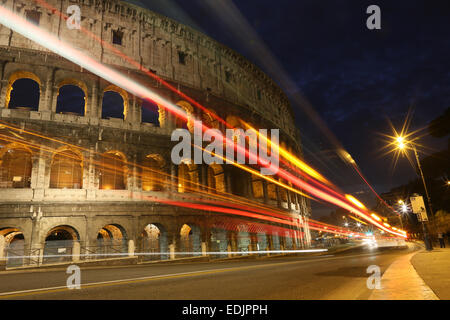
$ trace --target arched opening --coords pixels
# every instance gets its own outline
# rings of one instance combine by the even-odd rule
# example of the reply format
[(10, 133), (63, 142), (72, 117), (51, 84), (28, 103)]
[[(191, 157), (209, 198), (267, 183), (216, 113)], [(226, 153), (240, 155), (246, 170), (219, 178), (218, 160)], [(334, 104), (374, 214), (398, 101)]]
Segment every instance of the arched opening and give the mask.
[(203, 112), (202, 115), (202, 123), (209, 128), (218, 129), (219, 129), (219, 123), (217, 119), (213, 116), (214, 112), (208, 109), (209, 113)]
[(237, 242), (237, 249), (239, 252), (243, 252), (244, 256), (245, 255), (249, 254), (247, 253), (252, 250), (251, 243), (251, 236), (246, 226), (240, 225), (239, 227), (238, 225)]
[(160, 225), (154, 224), (148, 224), (144, 229), (142, 233), (142, 244), (143, 260), (165, 260), (169, 259), (168, 244), (168, 239), (166, 230)]
[(148, 155), (144, 160), (142, 166), (143, 166), (142, 171), (142, 191), (162, 191), (165, 178), (164, 174), (162, 173), (163, 169), (163, 160), (161, 156), (157, 155)]
[(125, 99), (121, 94), (115, 91), (108, 90), (104, 92), (102, 103), (102, 116), (101, 114), (102, 119), (116, 118), (121, 119), (125, 119), (126, 112), (126, 108)]
[(27, 149), (19, 146), (15, 147), (16, 146), (10, 147), (6, 146), (3, 153), (0, 151), (1, 158), (0, 169), (0, 187), (5, 188), (30, 188), (31, 181), (32, 161), (32, 157), (31, 152)]
[(277, 233), (273, 233), (275, 234), (272, 234), (272, 242), (273, 250), (281, 250), (281, 247), (279, 235)]
[(224, 172), (222, 166), (218, 164), (212, 163), (214, 164), (209, 165), (207, 169), (207, 174), (208, 192), (213, 193), (225, 193), (226, 190), (225, 185)]
[(277, 196), (276, 191), (277, 186), (273, 183), (269, 183), (267, 184), (267, 188), (268, 198), (271, 200), (277, 200)]
[(65, 84), (60, 87), (58, 93), (57, 104), (56, 109), (56, 113), (60, 113), (73, 114), (83, 116), (85, 115), (86, 101), (86, 97), (85, 92), (79, 86), (70, 84)]
[(198, 186), (198, 175), (197, 166), (194, 164), (189, 164), (184, 162), (179, 165), (178, 166), (178, 192), (182, 193), (186, 192), (190, 192), (196, 190)]
[(226, 256), (223, 254), (218, 253), (221, 252), (227, 252), (228, 246), (227, 231), (223, 229), (219, 228), (212, 228), (210, 232), (211, 236), (210, 240), (212, 255), (211, 253), (211, 257), (222, 258)]
[(127, 235), (125, 229), (121, 226), (117, 224), (109, 224), (100, 229), (97, 235), (97, 246), (91, 249), (92, 253), (95, 254), (95, 258), (99, 259), (110, 258), (116, 258), (121, 257), (126, 255), (128, 251)]
[(14, 81), (10, 88), (6, 98), (7, 106), (10, 109), (21, 109), (33, 111), (38, 111), (39, 107), (40, 93), (40, 86), (38, 82), (32, 79), (28, 78), (22, 78)]
[(24, 243), (25, 241), (23, 233), (17, 228), (8, 227), (6, 228), (0, 228), (0, 250), (3, 250), (0, 255), (6, 257), (6, 265), (8, 268), (21, 266), (24, 264), (25, 248)]
[(121, 153), (117, 152), (109, 152), (102, 155), (101, 159), (100, 176), (100, 189), (105, 190), (122, 190), (126, 189), (126, 181), (127, 171), (126, 162), (124, 157)]
[(257, 250), (260, 251), (265, 251), (269, 249), (269, 244), (266, 233), (258, 232), (257, 235)]
[(187, 119), (182, 118), (177, 116), (175, 122), (176, 128), (180, 128), (190, 130), (188, 131), (193, 132), (194, 126), (193, 128), (194, 123), (193, 114), (194, 109), (193, 108), (188, 102), (184, 101), (179, 101), (176, 105), (185, 111), (187, 116)]
[(145, 99), (143, 100), (142, 109), (142, 114), (141, 121), (144, 123), (151, 123), (155, 125), (153, 126), (159, 127), (160, 125), (160, 121), (159, 116), (160, 118), (159, 112), (159, 108), (157, 104), (150, 100)]
[(247, 191), (249, 178), (249, 174), (243, 170), (237, 167), (233, 166), (229, 166), (230, 175), (231, 175), (230, 179), (231, 189), (232, 194), (243, 197), (247, 197)]
[(259, 177), (253, 174), (252, 175), (252, 187), (253, 197), (257, 199), (261, 199), (264, 197), (263, 184), (262, 178)]
[(284, 241), (285, 247), (287, 250), (292, 250), (293, 248), (293, 233), (289, 231), (285, 231), (285, 237)]
[(190, 225), (184, 224), (180, 230), (180, 252), (184, 252), (186, 257), (192, 256), (196, 256), (201, 255), (201, 232), (199, 227), (195, 225)]
[(74, 248), (75, 244), (78, 244), (79, 238), (79, 234), (73, 227), (62, 225), (63, 226), (58, 226), (50, 230), (47, 234), (45, 240), (43, 263), (56, 263), (72, 261), (72, 256), (74, 252)]
[(70, 150), (65, 150), (55, 154), (52, 161), (50, 179), (50, 188), (75, 189), (82, 189), (82, 177), (83, 173), (82, 160), (80, 155)]

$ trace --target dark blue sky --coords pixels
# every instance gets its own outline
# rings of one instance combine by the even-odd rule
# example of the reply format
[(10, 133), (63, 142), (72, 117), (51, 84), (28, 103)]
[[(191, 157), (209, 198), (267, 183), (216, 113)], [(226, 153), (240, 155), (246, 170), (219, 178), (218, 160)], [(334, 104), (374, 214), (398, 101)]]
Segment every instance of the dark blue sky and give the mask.
[[(391, 133), (387, 118), (400, 128), (410, 107), (414, 110), (411, 129), (425, 128), (429, 121), (443, 113), (450, 103), (450, 1), (404, 0), (400, 1), (300, 0), (246, 0), (233, 2), (238, 9), (282, 65), (299, 90), (324, 120), (329, 128), (355, 160), (371, 184), (380, 193), (415, 178), (415, 172), (406, 160), (400, 160), (394, 170), (391, 156), (380, 157), (381, 149), (384, 143), (379, 133)], [(226, 25), (226, 19), (232, 20), (236, 17), (220, 17), (221, 13), (214, 10), (207, 3), (223, 3), (228, 1), (189, 0), (140, 1), (152, 9), (196, 28), (241, 53), (276, 78), (278, 70), (267, 68), (251, 48), (257, 40), (252, 38), (242, 39)], [(328, 138), (322, 134), (298, 105), (292, 104), (296, 114), (296, 122), (301, 130), (306, 159), (346, 192), (355, 192), (364, 200), (374, 198), (356, 174), (338, 159)], [(371, 3), (381, 7), (382, 29), (373, 31), (366, 28), (366, 9)], [(421, 142), (437, 150), (444, 149), (448, 142), (425, 136)]]

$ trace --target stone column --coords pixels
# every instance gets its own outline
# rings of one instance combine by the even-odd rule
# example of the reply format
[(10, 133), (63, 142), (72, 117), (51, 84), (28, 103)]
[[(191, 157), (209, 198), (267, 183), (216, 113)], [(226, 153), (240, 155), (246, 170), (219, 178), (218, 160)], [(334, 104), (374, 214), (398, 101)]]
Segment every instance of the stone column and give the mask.
[(72, 251), (72, 261), (74, 262), (78, 262), (80, 259), (80, 242), (78, 241), (74, 241)]
[(88, 157), (88, 163), (83, 167), (87, 168), (88, 172), (87, 184), (82, 187), (87, 189), (87, 200), (91, 200), (95, 199), (96, 179), (95, 174), (94, 151), (94, 147), (90, 147)]
[(168, 233), (169, 239), (171, 239), (171, 243), (169, 245), (170, 259), (172, 260), (176, 258), (176, 249), (177, 251), (180, 247), (180, 236), (178, 232), (177, 231), (173, 231)]
[(291, 196), (291, 192), (288, 190), (286, 190), (287, 195), (287, 199), (288, 209), (290, 212), (292, 209)]
[(42, 199), (44, 195), (44, 190), (46, 186), (46, 181), (49, 179), (46, 179), (46, 157), (44, 149), (40, 149), (39, 153), (33, 154), (33, 164), (31, 176), (31, 186), (34, 190), (33, 199)]
[(49, 100), (49, 103), (52, 103), (48, 106), (50, 106), (50, 111), (54, 113), (56, 113), (57, 104), (58, 92), (59, 88), (56, 86), (51, 86), (53, 94), (51, 100)]
[(178, 182), (177, 175), (178, 169), (176, 165), (174, 163), (170, 162), (170, 175), (171, 173), (170, 180), (170, 184), (171, 182), (170, 188), (171, 192), (175, 194), (178, 192)]
[(1, 108), (5, 108), (9, 107), (6, 105), (6, 96), (8, 88), (9, 82), (8, 80), (2, 80), (0, 81), (1, 83), (0, 100), (0, 110)]
[(264, 203), (268, 204), (267, 203), (269, 202), (268, 195), (267, 184), (266, 180), (262, 180), (263, 186), (263, 191)]
[(279, 188), (280, 188), (277, 184), (275, 188), (276, 192), (277, 202), (277, 206), (278, 208), (282, 208), (281, 201), (281, 197)]
[(231, 180), (231, 176), (229, 171), (228, 170), (224, 170), (225, 179), (226, 183), (226, 192), (230, 194), (232, 193)]
[(210, 187), (208, 183), (207, 174), (207, 166), (202, 164), (200, 166), (200, 180), (202, 185), (201, 188), (203, 190), (209, 190)]
[(87, 116), (91, 118), (101, 118), (101, 113), (99, 116), (99, 105), (98, 100), (99, 102), (98, 95), (98, 85), (97, 81), (94, 81), (91, 92), (90, 106), (88, 108), (86, 117)]
[(1, 264), (3, 260), (4, 260), (6, 255), (5, 254), (5, 249), (6, 245), (4, 236), (2, 235), (0, 235), (0, 267), (1, 269)]
[(129, 240), (128, 243), (128, 255), (129, 257), (133, 257), (135, 252), (135, 247), (134, 240)]

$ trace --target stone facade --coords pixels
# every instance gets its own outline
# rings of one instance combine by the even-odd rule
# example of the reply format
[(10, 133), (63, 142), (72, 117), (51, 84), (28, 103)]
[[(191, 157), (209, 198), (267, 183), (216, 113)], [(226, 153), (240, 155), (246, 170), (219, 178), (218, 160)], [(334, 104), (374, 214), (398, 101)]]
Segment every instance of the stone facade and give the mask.
[[(41, 256), (37, 261), (22, 262), (42, 264), (48, 238), (64, 235), (72, 238), (71, 251), (74, 255), (99, 251), (99, 240), (111, 239), (111, 247), (123, 246), (123, 251), (132, 256), (135, 251), (144, 251), (149, 242), (142, 239), (151, 234), (160, 238), (154, 249), (167, 252), (163, 258), (175, 258), (182, 248), (202, 254), (214, 250), (239, 251), (239, 233), (248, 235), (248, 246), (256, 250), (308, 246), (310, 230), (293, 228), (294, 240), (289, 244), (288, 236), (279, 232), (287, 226), (260, 220), (239, 218), (207, 211), (202, 211), (151, 200), (151, 197), (188, 202), (190, 191), (198, 191), (197, 200), (233, 194), (237, 202), (270, 208), (299, 221), (306, 222), (310, 211), (307, 199), (256, 178), (230, 165), (209, 168), (205, 165), (176, 166), (170, 162), (170, 134), (179, 124), (174, 116), (159, 108), (159, 123), (142, 122), (142, 101), (79, 67), (0, 25), (0, 117), (1, 165), (6, 166), (8, 150), (21, 150), (20, 161), (30, 156), (29, 184), (13, 187), (14, 181), (7, 181), (0, 187), (0, 261), (18, 234), (21, 241), (18, 251)], [(121, 71), (185, 110), (192, 118), (207, 119), (207, 114), (182, 99), (178, 95), (144, 73), (143, 68), (150, 70), (167, 82), (227, 121), (237, 117), (260, 128), (280, 128), (280, 144), (301, 158), (302, 154), (298, 131), (293, 123), (293, 114), (287, 98), (271, 79), (240, 55), (195, 30), (155, 13), (121, 1), (75, 0), (47, 0), (50, 5), (64, 13), (69, 5), (79, 4), (82, 14), (82, 25), (104, 43), (85, 36), (78, 30), (69, 30), (64, 20), (50, 9), (30, 0), (6, 0), (5, 5), (24, 17), (37, 17), (40, 26), (90, 54), (98, 60)], [(22, 78), (32, 80), (39, 85), (39, 104), (34, 108), (10, 108), (14, 83)], [(78, 87), (83, 91), (85, 104), (83, 114), (56, 113), (62, 88), (69, 85)], [(123, 100), (123, 119), (102, 117), (104, 92), (116, 92)], [(77, 165), (78, 181), (71, 180), (73, 187), (62, 187), (54, 170), (68, 167), (66, 162), (57, 166), (57, 154), (73, 157), (68, 163)], [(123, 179), (123, 187), (107, 187), (105, 180), (109, 173), (100, 167), (109, 158), (123, 165), (119, 171), (113, 173)], [(148, 159), (157, 164), (159, 174), (148, 179), (158, 179), (158, 187), (145, 181)], [(132, 64), (109, 49), (112, 45), (140, 65)], [(254, 222), (261, 227), (245, 230), (239, 226)], [(223, 124), (214, 123), (215, 127), (223, 131)], [(117, 35), (120, 31), (120, 44), (115, 44)], [(158, 228), (148, 232), (148, 224)], [(184, 180), (189, 180), (189, 189), (184, 184)]]

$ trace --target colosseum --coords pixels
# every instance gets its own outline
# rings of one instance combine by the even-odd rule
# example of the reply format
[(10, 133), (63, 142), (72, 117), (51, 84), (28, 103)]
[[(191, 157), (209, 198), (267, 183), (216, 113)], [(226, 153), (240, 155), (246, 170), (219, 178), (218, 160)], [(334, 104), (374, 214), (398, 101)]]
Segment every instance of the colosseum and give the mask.
[[(307, 223), (310, 216), (310, 204), (307, 198), (229, 164), (196, 165), (188, 161), (179, 165), (173, 164), (170, 156), (173, 145), (170, 134), (177, 128), (192, 129), (192, 119), (200, 119), (209, 126), (224, 131), (226, 127), (210, 115), (215, 114), (236, 128), (243, 128), (243, 120), (257, 128), (280, 128), (280, 146), (302, 159), (300, 135), (294, 123), (294, 115), (287, 97), (269, 77), (239, 54), (199, 32), (157, 13), (123, 1), (109, 0), (4, 0), (1, 4), (24, 18), (145, 86), (186, 111), (189, 121), (182, 121), (160, 106), (139, 98), (0, 24), (0, 259), (9, 268), (60, 263), (125, 260), (129, 263), (144, 263), (148, 260), (225, 258), (263, 251), (308, 248), (311, 238)], [(81, 27), (97, 37), (89, 37), (78, 29), (69, 29), (63, 15), (72, 4), (81, 8)], [(178, 90), (207, 108), (209, 112), (199, 109), (178, 94)], [(266, 219), (271, 213), (298, 222), (297, 226), (273, 219)], [(148, 70), (176, 89), (172, 90), (143, 70)], [(238, 210), (245, 212), (259, 212), (259, 215), (235, 215)], [(130, 64), (130, 58), (139, 64)]]

